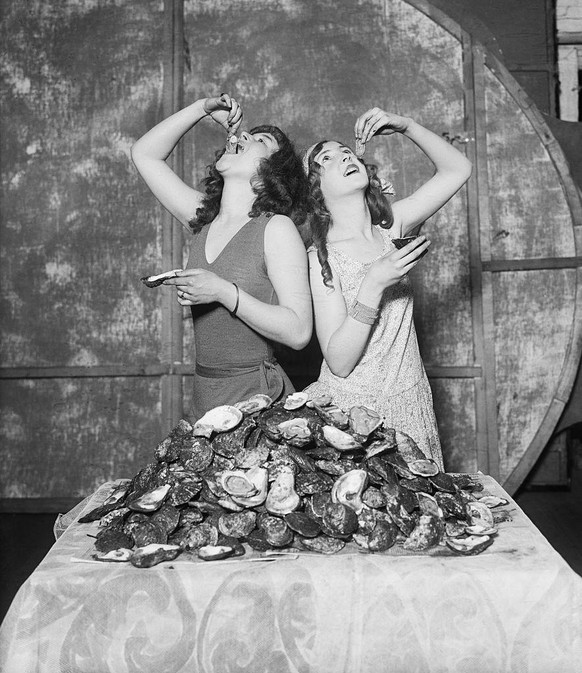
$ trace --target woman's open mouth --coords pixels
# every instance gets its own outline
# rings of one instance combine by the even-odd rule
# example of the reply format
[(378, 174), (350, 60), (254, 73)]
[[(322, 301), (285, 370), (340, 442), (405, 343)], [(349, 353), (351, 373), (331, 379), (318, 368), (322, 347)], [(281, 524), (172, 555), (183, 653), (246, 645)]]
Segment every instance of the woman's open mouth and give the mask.
[(353, 164), (349, 164), (346, 168), (344, 172), (344, 176), (346, 176), (346, 177), (355, 173), (359, 173), (359, 168), (357, 165)]

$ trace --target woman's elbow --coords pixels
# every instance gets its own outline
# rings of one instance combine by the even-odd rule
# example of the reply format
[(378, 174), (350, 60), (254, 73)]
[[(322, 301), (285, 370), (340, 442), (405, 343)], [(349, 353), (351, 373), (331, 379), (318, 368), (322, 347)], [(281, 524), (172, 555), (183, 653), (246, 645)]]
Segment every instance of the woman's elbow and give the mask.
[(326, 359), (326, 361), (329, 367), (331, 372), (337, 377), (342, 378), (346, 378), (353, 370), (353, 366), (343, 363), (337, 363), (331, 362)]
[(298, 351), (306, 347), (311, 339), (312, 331), (312, 325), (304, 325), (306, 326), (301, 326), (301, 328), (289, 335), (286, 345), (293, 349)]

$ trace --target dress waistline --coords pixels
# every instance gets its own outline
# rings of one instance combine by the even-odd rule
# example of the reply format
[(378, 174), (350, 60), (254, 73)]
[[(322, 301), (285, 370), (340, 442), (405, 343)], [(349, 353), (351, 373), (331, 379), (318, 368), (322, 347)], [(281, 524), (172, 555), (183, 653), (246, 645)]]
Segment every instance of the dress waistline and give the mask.
[(271, 358), (243, 364), (227, 364), (220, 367), (202, 365), (196, 361), (195, 370), (198, 375), (210, 378), (229, 378), (233, 376), (239, 376), (251, 373), (260, 370), (261, 368), (270, 369), (278, 366), (277, 359)]

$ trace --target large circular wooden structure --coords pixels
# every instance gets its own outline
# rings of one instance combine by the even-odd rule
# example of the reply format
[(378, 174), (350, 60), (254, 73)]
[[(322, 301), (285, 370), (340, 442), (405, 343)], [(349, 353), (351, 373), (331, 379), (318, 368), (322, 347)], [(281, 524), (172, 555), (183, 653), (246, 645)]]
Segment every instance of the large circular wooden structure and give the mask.
[[(582, 206), (560, 150), (537, 110), (505, 68), (464, 29), (422, 0), (163, 0), (112, 0), (106, 4), (71, 0), (22, 3), (6, 0), (3, 25), (5, 56), (2, 249), (2, 403), (0, 457), (5, 468), (0, 507), (64, 510), (66, 499), (87, 495), (105, 480), (134, 475), (151, 457), (151, 450), (188, 407), (189, 376), (194, 358), (190, 325), (169, 291), (149, 292), (139, 281), (140, 276), (181, 265), (183, 250), (181, 228), (160, 210), (131, 165), (128, 147), (146, 130), (181, 105), (208, 94), (229, 91), (242, 101), (248, 124), (277, 121), (302, 147), (327, 136), (351, 141), (354, 118), (373, 105), (409, 115), (452, 141), (471, 158), (475, 168), (469, 184), (425, 225), (434, 245), (415, 277), (417, 323), (423, 354), (433, 389), (448, 470), (490, 472), (512, 492), (521, 483), (548, 440), (570, 393), (581, 350), (581, 284)], [(369, 153), (402, 197), (431, 175), (431, 165), (412, 143), (395, 136), (370, 142)], [(206, 120), (182, 144), (185, 179), (198, 182), (224, 135)], [(292, 365), (302, 379), (316, 378), (313, 363), (302, 355)], [(179, 152), (173, 165), (182, 171)]]
[[(312, 2), (273, 3), (220, 0), (210, 13), (196, 2), (186, 2), (185, 34), (192, 47), (192, 75), (186, 77), (187, 99), (218, 85), (234, 90), (245, 100), (247, 116), (253, 121), (276, 119), (306, 146), (317, 139), (332, 137), (351, 142), (354, 118), (373, 104), (411, 116), (436, 132), (445, 134), (473, 160), (474, 172), (468, 186), (424, 227), (433, 242), (430, 256), (415, 275), (417, 303), (416, 317), (423, 355), (431, 381), (448, 470), (469, 471), (481, 470), (498, 478), (511, 492), (522, 482), (548, 440), (571, 391), (581, 347), (580, 273), (576, 234), (581, 232), (582, 208), (561, 151), (532, 102), (500, 62), (460, 26), (424, 1)], [(406, 195), (431, 174), (431, 165), (411, 143), (394, 137), (370, 142), (370, 155), (395, 184), (398, 195)], [(212, 21), (218, 21), (229, 42), (216, 42)], [(213, 64), (218, 64), (227, 81), (212, 77)], [(211, 145), (204, 145), (198, 156), (208, 156)]]

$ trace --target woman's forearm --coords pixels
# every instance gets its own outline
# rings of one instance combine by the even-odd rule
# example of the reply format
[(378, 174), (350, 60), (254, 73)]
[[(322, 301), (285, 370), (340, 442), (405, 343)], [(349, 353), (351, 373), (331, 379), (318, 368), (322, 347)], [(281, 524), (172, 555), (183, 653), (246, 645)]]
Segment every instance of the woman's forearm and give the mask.
[[(311, 336), (312, 330), (312, 318), (310, 297), (298, 302), (296, 306), (291, 307), (264, 303), (239, 288), (238, 293), (238, 306), (236, 312), (237, 318), (243, 321), (250, 327), (268, 339), (278, 342), (297, 350), (306, 346)], [(233, 283), (227, 282), (220, 294), (220, 301), (228, 310), (233, 311), (237, 302), (237, 291)]]
[(471, 173), (471, 162), (459, 151), (443, 138), (411, 119), (403, 134), (417, 145), (427, 156), (433, 163), (438, 173), (458, 176), (461, 185), (464, 183)]
[(204, 103), (206, 99), (200, 99), (172, 115), (159, 123), (135, 142), (131, 149), (132, 157), (137, 166), (142, 158), (149, 159), (166, 160), (182, 137), (197, 123), (208, 114), (204, 109)]

